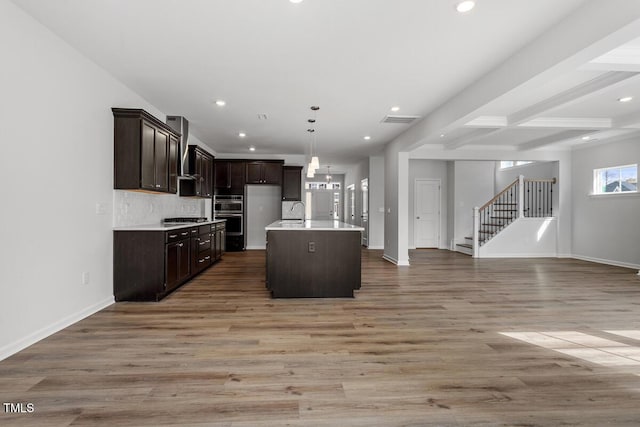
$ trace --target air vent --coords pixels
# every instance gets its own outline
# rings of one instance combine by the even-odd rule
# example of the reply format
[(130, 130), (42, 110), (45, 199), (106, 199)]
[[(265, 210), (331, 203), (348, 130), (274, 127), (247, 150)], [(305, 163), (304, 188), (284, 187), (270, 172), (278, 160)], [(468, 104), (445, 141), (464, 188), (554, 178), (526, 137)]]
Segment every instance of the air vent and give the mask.
[(267, 114), (263, 113), (258, 113), (257, 116), (259, 120), (267, 120), (268, 118)]
[(420, 118), (420, 116), (416, 116), (396, 115), (388, 115), (383, 118), (382, 123), (408, 124), (409, 124)]

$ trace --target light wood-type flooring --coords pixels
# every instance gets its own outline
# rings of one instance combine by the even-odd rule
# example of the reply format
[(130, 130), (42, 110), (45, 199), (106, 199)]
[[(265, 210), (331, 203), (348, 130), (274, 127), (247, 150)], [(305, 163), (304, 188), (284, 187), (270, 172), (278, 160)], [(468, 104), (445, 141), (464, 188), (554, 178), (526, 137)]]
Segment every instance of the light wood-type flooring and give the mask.
[[(35, 413), (6, 414), (0, 406), (0, 426), (229, 426), (640, 426), (640, 358), (633, 356), (640, 342), (609, 331), (640, 331), (640, 277), (633, 270), (565, 259), (476, 259), (449, 251), (419, 250), (410, 252), (412, 266), (399, 268), (382, 260), (380, 251), (363, 251), (363, 285), (354, 299), (313, 299), (271, 300), (264, 286), (265, 252), (227, 253), (222, 261), (159, 303), (118, 303), (0, 362), (0, 402), (33, 402)], [(595, 348), (614, 341), (631, 356), (612, 361), (589, 356), (589, 342), (567, 342), (566, 347), (577, 347), (584, 358), (556, 351), (553, 338), (546, 347), (501, 334), (525, 332), (555, 333), (559, 331), (593, 339)]]

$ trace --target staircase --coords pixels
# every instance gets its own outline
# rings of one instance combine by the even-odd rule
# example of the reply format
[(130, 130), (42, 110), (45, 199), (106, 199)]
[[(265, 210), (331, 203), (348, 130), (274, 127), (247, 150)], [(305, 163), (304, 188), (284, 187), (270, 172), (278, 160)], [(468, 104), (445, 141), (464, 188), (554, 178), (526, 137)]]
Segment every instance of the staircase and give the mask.
[(547, 218), (553, 216), (553, 186), (557, 179), (528, 179), (521, 176), (481, 207), (473, 209), (473, 235), (466, 237), (464, 242), (456, 244), (457, 251), (476, 257), (480, 256), (480, 248), (519, 218)]

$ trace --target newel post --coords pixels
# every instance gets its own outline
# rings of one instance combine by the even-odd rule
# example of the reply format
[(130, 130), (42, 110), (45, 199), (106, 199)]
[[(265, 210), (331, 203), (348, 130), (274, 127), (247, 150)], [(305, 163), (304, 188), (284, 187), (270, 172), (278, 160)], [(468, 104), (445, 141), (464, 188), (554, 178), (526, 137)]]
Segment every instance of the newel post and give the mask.
[(523, 175), (519, 175), (518, 184), (518, 217), (523, 219), (524, 215), (524, 177)]
[(473, 257), (478, 259), (479, 255), (479, 239), (480, 219), (479, 208), (474, 206), (473, 211), (473, 237), (472, 235), (473, 241)]

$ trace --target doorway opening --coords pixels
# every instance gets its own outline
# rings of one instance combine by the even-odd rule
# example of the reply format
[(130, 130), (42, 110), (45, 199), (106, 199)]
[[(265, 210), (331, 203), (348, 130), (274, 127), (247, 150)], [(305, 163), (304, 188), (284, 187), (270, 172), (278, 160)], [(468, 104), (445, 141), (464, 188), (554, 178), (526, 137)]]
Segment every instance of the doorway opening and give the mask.
[(340, 182), (307, 182), (305, 185), (305, 200), (306, 218), (314, 220), (341, 220), (341, 201), (342, 191)]

